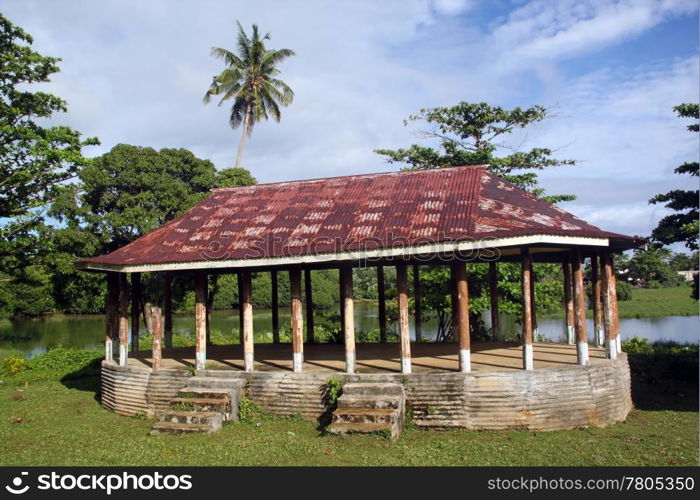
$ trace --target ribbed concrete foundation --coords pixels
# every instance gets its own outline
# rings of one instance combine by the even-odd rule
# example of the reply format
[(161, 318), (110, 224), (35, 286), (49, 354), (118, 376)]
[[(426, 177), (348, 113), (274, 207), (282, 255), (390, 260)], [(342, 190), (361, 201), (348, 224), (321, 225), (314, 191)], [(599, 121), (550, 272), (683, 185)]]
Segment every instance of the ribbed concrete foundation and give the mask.
[[(558, 430), (589, 426), (603, 426), (624, 420), (631, 409), (630, 373), (626, 354), (620, 354), (616, 360), (601, 360), (588, 366), (569, 365), (528, 370), (420, 373), (408, 374), (358, 374), (315, 372), (264, 371), (246, 372), (239, 370), (202, 370), (198, 374), (232, 379), (232, 387), (245, 380), (245, 392), (257, 405), (280, 415), (298, 415), (311, 420), (327, 418), (332, 410), (327, 403), (328, 381), (333, 378), (346, 382), (397, 382), (404, 385), (407, 411), (412, 413), (413, 422), (420, 426), (437, 428), (504, 429)], [(114, 362), (104, 361), (102, 367), (102, 404), (106, 408), (124, 415), (144, 414), (150, 416), (167, 407), (171, 398), (188, 383), (191, 373), (183, 369), (162, 369), (154, 373), (149, 368), (138, 366), (121, 367)]]

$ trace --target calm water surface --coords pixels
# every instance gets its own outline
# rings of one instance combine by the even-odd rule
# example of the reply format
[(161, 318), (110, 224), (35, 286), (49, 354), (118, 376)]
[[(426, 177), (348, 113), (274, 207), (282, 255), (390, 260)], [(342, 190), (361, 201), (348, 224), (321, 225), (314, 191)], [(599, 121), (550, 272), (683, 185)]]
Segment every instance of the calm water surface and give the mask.
[[(104, 339), (105, 324), (104, 315), (53, 315), (45, 318), (20, 320), (10, 323), (0, 323), (0, 349), (10, 349), (20, 351), (30, 358), (56, 346), (83, 348), (100, 348)], [(672, 340), (680, 342), (698, 343), (700, 332), (700, 318), (696, 316), (670, 316), (661, 318), (627, 319), (621, 320), (622, 339), (634, 337), (646, 338), (650, 341), (661, 340)], [(377, 308), (375, 304), (362, 302), (355, 305), (355, 319), (356, 329), (368, 332), (378, 328)], [(212, 316), (212, 328), (232, 337), (238, 332), (238, 310), (226, 311), (213, 311)], [(270, 341), (272, 325), (271, 310), (254, 310), (254, 326), (256, 341)], [(539, 334), (549, 340), (560, 342), (565, 340), (565, 328), (563, 320), (542, 318), (539, 322)], [(194, 328), (194, 315), (174, 315), (174, 335), (190, 335)], [(433, 319), (423, 323), (423, 338), (430, 339), (436, 336), (437, 320)], [(517, 331), (519, 327), (514, 318), (503, 316), (502, 323), (504, 330)], [(289, 323), (289, 311), (280, 309), (280, 324)], [(488, 327), (490, 322), (486, 313), (483, 318)], [(589, 319), (589, 331), (592, 335), (593, 323)], [(411, 335), (414, 336), (414, 326), (411, 318)], [(319, 316), (316, 320), (317, 324), (324, 320)]]

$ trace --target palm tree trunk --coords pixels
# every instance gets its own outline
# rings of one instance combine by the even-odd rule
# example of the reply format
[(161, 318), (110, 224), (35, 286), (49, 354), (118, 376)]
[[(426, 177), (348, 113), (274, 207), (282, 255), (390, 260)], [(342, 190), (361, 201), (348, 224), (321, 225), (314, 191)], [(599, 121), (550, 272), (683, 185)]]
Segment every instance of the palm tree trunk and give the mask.
[(245, 141), (249, 133), (249, 121), (250, 113), (247, 109), (246, 112), (243, 123), (243, 130), (241, 138), (239, 144), (236, 162), (235, 167), (240, 169), (240, 165), (242, 158)]

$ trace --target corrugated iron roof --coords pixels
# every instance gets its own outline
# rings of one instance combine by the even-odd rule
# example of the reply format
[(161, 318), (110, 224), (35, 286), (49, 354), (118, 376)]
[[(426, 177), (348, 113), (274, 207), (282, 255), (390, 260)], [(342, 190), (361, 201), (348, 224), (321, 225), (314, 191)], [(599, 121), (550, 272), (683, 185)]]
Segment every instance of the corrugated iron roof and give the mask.
[(285, 257), (393, 247), (469, 239), (482, 239), (532, 235), (556, 235), (601, 238), (632, 238), (602, 230), (492, 174), (483, 165), (430, 170), (383, 173), (275, 183), (213, 190), (210, 196), (181, 216), (110, 254), (81, 260), (83, 265), (92, 263), (116, 266)]

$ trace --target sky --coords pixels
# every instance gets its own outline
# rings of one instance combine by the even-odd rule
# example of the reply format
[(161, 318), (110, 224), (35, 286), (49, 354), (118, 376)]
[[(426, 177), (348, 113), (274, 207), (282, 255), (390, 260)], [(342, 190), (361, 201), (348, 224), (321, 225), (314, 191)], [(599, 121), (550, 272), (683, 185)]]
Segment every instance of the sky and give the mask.
[(481, 101), (509, 108), (539, 104), (550, 108), (552, 117), (507, 140), (515, 148), (550, 147), (558, 157), (577, 160), (577, 165), (544, 170), (539, 179), (548, 194), (575, 193), (578, 200), (561, 204), (563, 208), (608, 231), (647, 236), (668, 210), (647, 201), (656, 194), (678, 188), (697, 188), (697, 180), (672, 173), (680, 163), (699, 158), (698, 135), (685, 131), (688, 121), (677, 118), (672, 109), (675, 105), (699, 100), (698, 4), (696, 0), (448, 0), (352, 1), (113, 0), (3, 0), (0, 11), (34, 37), (34, 48), (43, 55), (61, 57), (60, 70), (44, 88), (67, 100), (70, 109), (53, 120), (100, 139), (102, 146), (86, 148), (86, 156), (97, 156), (122, 143), (159, 148), (186, 148), (220, 168), (233, 167), (241, 132), (228, 125), (228, 106), (203, 105), (202, 98), (212, 78), (224, 67), (208, 53), (213, 46), (235, 49), (236, 19), (247, 29), (254, 23), (271, 36), (267, 48), (292, 48), (297, 54), (280, 65), (281, 77), (295, 92), (294, 103), (282, 111), (282, 120), (257, 123), (246, 147), (242, 164), (261, 182), (269, 182), (397, 170), (372, 150), (430, 143), (418, 135), (419, 125), (404, 126), (405, 118), (423, 108)]

